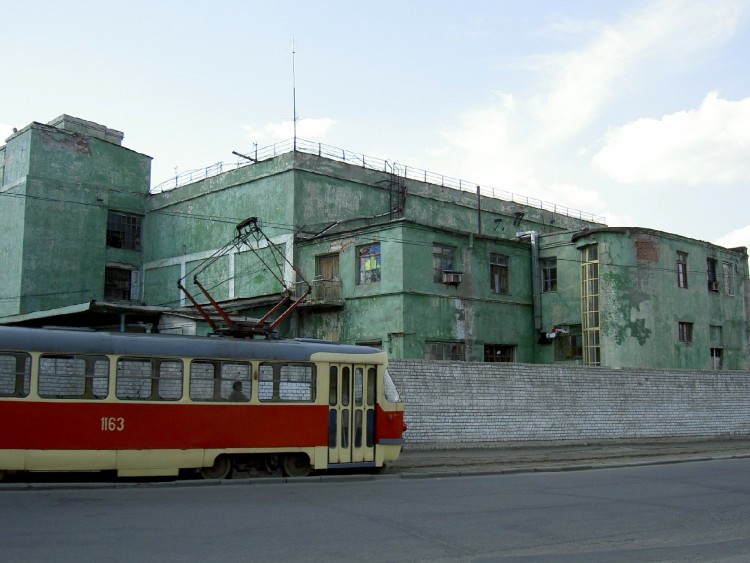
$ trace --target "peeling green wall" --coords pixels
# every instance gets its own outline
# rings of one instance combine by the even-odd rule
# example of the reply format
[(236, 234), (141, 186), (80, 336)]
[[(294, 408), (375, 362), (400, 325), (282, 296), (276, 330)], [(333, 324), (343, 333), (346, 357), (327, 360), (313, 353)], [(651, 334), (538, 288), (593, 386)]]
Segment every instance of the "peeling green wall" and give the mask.
[[(515, 346), (518, 361), (533, 361), (534, 337), (531, 310), (530, 252), (527, 244), (442, 231), (404, 221), (369, 228), (298, 245), (303, 272), (315, 273), (315, 256), (338, 254), (344, 306), (340, 309), (318, 312), (314, 309), (303, 309), (300, 327), (305, 337), (334, 338), (347, 342), (380, 341), (394, 358), (424, 358), (426, 342), (454, 342), (463, 344), (470, 359), (483, 360), (485, 343)], [(456, 287), (433, 282), (433, 242), (455, 248), (455, 269), (463, 272), (463, 282)], [(357, 286), (357, 246), (374, 242), (381, 243), (381, 281)], [(509, 256), (510, 290), (506, 295), (493, 294), (490, 285), (490, 251)]]
[(111, 261), (130, 264), (139, 270), (141, 266), (141, 253), (128, 253), (118, 249), (106, 249), (107, 214), (109, 209), (143, 215), (150, 174), (150, 158), (115, 144), (91, 137), (35, 123), (10, 138), (5, 150), (5, 169), (3, 191), (23, 196), (3, 207), (0, 220), (9, 230), (7, 253), (13, 254), (12, 265), (2, 276), (19, 300), (4, 303), (1, 314), (12, 315), (54, 308), (103, 298), (105, 263)]
[[(599, 245), (600, 267), (600, 291), (602, 362), (611, 367), (628, 367), (649, 366), (657, 368), (711, 369), (710, 347), (722, 348), (722, 369), (747, 369), (746, 333), (747, 313), (745, 309), (744, 288), (747, 277), (747, 255), (691, 239), (643, 229), (612, 230), (595, 232), (577, 241), (578, 245), (595, 242)], [(677, 282), (677, 251), (688, 254), (688, 288), (679, 288)], [(720, 288), (718, 292), (709, 291), (706, 263), (707, 256), (717, 259)], [(730, 296), (726, 293), (721, 271), (723, 262), (731, 264), (734, 272)], [(693, 341), (689, 343), (679, 341), (678, 326), (680, 322), (693, 323)], [(721, 342), (711, 342), (710, 325), (721, 327)]]

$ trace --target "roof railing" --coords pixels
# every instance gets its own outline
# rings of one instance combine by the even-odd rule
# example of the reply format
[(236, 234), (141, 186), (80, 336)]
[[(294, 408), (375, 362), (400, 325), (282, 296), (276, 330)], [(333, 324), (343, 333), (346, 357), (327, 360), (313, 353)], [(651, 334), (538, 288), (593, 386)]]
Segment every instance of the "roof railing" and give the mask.
[[(368, 169), (386, 172), (409, 179), (462, 191), (476, 192), (477, 183), (455, 178), (375, 157), (368, 156), (348, 150), (325, 144), (297, 138), (283, 141), (261, 148), (256, 145), (252, 151), (244, 153), (253, 160), (239, 157), (236, 161), (217, 162), (206, 167), (183, 172), (151, 188), (151, 194), (161, 193), (230, 171), (248, 166), (295, 151), (315, 155)], [(528, 206), (594, 223), (604, 223), (604, 217), (569, 207), (486, 186), (479, 186), (480, 194), (489, 197)]]

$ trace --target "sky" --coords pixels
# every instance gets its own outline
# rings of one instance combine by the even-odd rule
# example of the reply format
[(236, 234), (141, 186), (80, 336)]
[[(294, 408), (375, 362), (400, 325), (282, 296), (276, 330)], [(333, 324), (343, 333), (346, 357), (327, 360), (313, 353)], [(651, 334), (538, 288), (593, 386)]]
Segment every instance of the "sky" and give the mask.
[(86, 1), (0, 0), (0, 41), (3, 73), (0, 77), (0, 144), (17, 128), (69, 114), (123, 131), (125, 147), (152, 157), (152, 187), (184, 171), (237, 160), (231, 151), (246, 152), (292, 138), (296, 106), (298, 137), (555, 204), (602, 216), (608, 225), (652, 228), (729, 247), (750, 246), (750, 43), (750, 0), (629, 1), (571, 0), (487, 0), (275, 1), (109, 0)]

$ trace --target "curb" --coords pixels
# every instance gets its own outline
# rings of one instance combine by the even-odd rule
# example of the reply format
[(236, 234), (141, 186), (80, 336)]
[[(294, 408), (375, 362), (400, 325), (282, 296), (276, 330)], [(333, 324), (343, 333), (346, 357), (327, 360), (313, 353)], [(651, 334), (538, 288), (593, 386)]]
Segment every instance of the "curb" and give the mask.
[[(245, 486), (260, 486), (294, 484), (325, 484), (396, 479), (415, 480), (544, 473), (568, 472), (664, 465), (683, 463), (717, 461), (750, 458), (750, 453), (662, 459), (644, 459), (618, 463), (589, 463), (570, 465), (555, 465), (555, 462), (546, 462), (550, 465), (530, 465), (526, 467), (519, 467), (467, 470), (459, 470), (451, 469), (443, 471), (429, 470), (421, 471), (411, 468), (413, 472), (388, 472), (377, 474), (313, 475), (306, 477), (273, 477), (212, 480), (196, 480), (144, 482), (121, 482), (47, 483), (24, 482), (12, 483), (0, 483), (0, 492), (43, 491), (55, 491), (76, 490), (81, 491), (119, 489), (123, 490), (228, 486), (232, 487)], [(401, 466), (401, 470), (410, 468)]]

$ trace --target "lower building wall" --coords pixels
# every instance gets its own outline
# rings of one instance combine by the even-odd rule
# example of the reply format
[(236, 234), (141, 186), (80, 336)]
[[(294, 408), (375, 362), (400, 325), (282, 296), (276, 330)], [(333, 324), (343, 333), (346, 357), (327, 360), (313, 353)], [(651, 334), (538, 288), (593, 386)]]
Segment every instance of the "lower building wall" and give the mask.
[(405, 437), (407, 449), (428, 449), (509, 446), (546, 442), (574, 442), (622, 440), (713, 438), (750, 435), (750, 371), (694, 371), (590, 368), (574, 366), (454, 362), (394, 361), (389, 364), (389, 370), (405, 401), (405, 421), (408, 427)]

